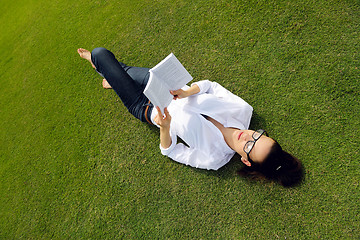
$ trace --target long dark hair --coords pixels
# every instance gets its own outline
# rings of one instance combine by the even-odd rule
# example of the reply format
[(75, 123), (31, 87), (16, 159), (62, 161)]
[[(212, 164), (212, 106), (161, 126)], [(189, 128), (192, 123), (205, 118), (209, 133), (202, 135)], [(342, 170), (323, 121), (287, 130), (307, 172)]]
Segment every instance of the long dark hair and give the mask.
[(258, 163), (251, 161), (251, 167), (245, 166), (238, 170), (238, 174), (243, 176), (255, 178), (264, 177), (270, 180), (278, 181), (282, 185), (286, 187), (294, 186), (298, 184), (302, 181), (304, 173), (303, 172), (303, 167), (300, 161), (296, 158), (282, 149), (280, 145), (275, 141), (266, 159), (262, 163)]

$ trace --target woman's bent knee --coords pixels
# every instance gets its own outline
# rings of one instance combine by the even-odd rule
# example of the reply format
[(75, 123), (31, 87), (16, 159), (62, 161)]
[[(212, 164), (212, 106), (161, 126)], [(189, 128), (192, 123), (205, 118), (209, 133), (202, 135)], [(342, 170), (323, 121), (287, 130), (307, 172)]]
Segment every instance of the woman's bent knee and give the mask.
[(92, 56), (96, 56), (96, 57), (108, 54), (109, 52), (106, 48), (100, 47), (93, 49), (93, 51), (91, 53)]
[(101, 48), (96, 48), (92, 51), (91, 56), (92, 63), (93, 63), (99, 71), (98, 67), (104, 64), (108, 64), (107, 65), (112, 63), (114, 62), (118, 63), (117, 62), (113, 53), (106, 49), (107, 48), (99, 47)]

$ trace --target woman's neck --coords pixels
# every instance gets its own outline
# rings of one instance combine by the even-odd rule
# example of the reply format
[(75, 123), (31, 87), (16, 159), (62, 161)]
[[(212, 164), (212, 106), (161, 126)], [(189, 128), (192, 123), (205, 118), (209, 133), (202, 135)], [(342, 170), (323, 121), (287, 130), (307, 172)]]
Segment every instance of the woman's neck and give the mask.
[(233, 128), (225, 127), (220, 123), (214, 119), (210, 117), (206, 116), (206, 119), (214, 124), (221, 132), (228, 146), (232, 149), (234, 149), (234, 144), (235, 146), (234, 139), (233, 137), (232, 137), (234, 133), (237, 129)]

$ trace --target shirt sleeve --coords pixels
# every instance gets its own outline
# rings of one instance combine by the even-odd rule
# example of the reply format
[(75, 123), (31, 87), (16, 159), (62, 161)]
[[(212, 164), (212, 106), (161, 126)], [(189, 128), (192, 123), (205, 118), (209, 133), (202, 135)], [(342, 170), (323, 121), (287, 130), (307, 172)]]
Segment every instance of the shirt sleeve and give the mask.
[(210, 81), (208, 80), (203, 80), (193, 83), (191, 86), (195, 84), (200, 88), (200, 92), (197, 94), (209, 93), (207, 94), (212, 94), (218, 97), (223, 98), (233, 97), (233, 96), (238, 98), (238, 97), (222, 86), (219, 83)]
[[(205, 93), (212, 94), (219, 98), (227, 99), (229, 101), (241, 104), (238, 106), (243, 106), (241, 105), (245, 103), (243, 99), (236, 95), (231, 92), (218, 83), (207, 80), (204, 80), (193, 83), (192, 85), (195, 84), (200, 88), (200, 92), (196, 94), (201, 94)], [(251, 107), (250, 105), (246, 103), (249, 107)]]
[(220, 159), (214, 159), (209, 155), (205, 153), (199, 149), (191, 148), (188, 147), (182, 143), (178, 143), (172, 150), (173, 151), (169, 152), (167, 156), (171, 158), (173, 160), (179, 163), (191, 166), (192, 167), (209, 170), (217, 170), (225, 164), (227, 164), (221, 161), (217, 161)]
[(211, 87), (211, 81), (207, 80), (201, 80), (203, 81), (199, 81), (191, 84), (191, 86), (195, 85), (195, 84), (200, 88), (200, 92), (196, 94), (200, 94), (207, 93)]
[[(198, 82), (192, 83), (198, 85), (201, 91), (197, 94), (210, 94), (217, 97), (218, 99), (226, 101), (227, 106), (226, 110), (226, 114), (222, 113), (217, 109), (213, 112), (208, 108), (206, 109), (210, 112), (205, 113), (212, 117), (220, 121), (222, 116), (227, 116), (222, 122), (223, 125), (227, 127), (234, 127), (242, 129), (248, 129), (252, 115), (253, 109), (248, 103), (238, 96), (232, 93), (228, 90), (216, 82), (212, 82), (208, 80), (203, 80)], [(210, 115), (215, 112), (219, 115)]]

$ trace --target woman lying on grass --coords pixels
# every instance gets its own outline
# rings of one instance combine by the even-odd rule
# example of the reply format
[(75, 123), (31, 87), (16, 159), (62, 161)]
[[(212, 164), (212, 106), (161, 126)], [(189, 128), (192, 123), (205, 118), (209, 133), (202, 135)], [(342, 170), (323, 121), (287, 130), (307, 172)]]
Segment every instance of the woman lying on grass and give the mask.
[[(113, 88), (131, 114), (140, 120), (157, 126), (160, 130), (160, 148), (162, 153), (178, 162), (198, 168), (216, 170), (228, 163), (235, 153), (239, 154), (245, 166), (237, 172), (242, 176), (263, 176), (268, 179), (278, 181), (284, 186), (291, 186), (300, 182), (302, 178), (302, 165), (296, 158), (284, 151), (274, 139), (268, 137), (265, 130), (248, 130), (252, 114), (252, 107), (239, 97), (230, 92), (217, 83), (204, 80), (171, 92), (175, 100), (166, 108), (164, 116), (158, 107), (154, 108), (143, 93), (149, 77), (149, 68), (131, 67), (117, 61), (113, 53), (104, 48), (96, 48), (91, 52), (81, 48), (77, 50), (81, 57), (89, 61), (99, 74), (103, 76), (103, 88)], [(177, 142), (177, 137), (181, 138), (188, 146)]]

